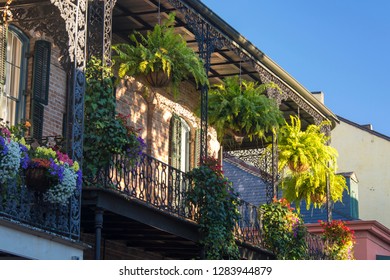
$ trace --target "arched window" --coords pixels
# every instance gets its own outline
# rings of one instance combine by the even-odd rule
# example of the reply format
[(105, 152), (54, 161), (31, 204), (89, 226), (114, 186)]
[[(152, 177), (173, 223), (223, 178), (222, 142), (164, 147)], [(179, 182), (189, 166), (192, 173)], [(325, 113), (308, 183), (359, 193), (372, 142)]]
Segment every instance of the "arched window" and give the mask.
[(0, 90), (1, 94), (0, 99), (1, 105), (0, 118), (1, 118), (9, 123), (9, 125), (14, 125), (20, 121), (20, 120), (25, 118), (25, 98), (27, 66), (27, 60), (26, 55), (29, 48), (29, 41), (26, 35), (23, 34), (20, 30), (13, 26), (8, 26), (8, 33), (3, 30), (4, 26), (0, 26), (0, 30), (3, 35), (0, 39), (0, 47), (3, 48), (3, 52), (5, 56), (0, 57), (3, 60), (0, 64), (5, 68), (0, 71), (4, 74), (4, 80)]
[(185, 172), (189, 171), (190, 167), (190, 128), (188, 124), (181, 118), (175, 115), (173, 115), (171, 119), (170, 126), (170, 150), (169, 157), (170, 161), (169, 164), (173, 167)]

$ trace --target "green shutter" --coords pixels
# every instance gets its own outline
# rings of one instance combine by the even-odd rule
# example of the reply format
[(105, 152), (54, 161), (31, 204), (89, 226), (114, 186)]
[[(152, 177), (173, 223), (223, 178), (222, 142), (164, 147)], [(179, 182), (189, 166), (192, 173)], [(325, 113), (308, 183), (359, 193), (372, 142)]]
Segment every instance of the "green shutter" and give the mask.
[(171, 117), (170, 126), (170, 165), (175, 168), (180, 169), (181, 163), (181, 122), (179, 117), (175, 115)]
[(43, 134), (43, 122), (44, 110), (44, 106), (41, 104), (35, 101), (33, 101), (33, 120), (32, 132), (33, 138), (37, 139), (41, 139)]
[(195, 167), (199, 167), (200, 163), (200, 148), (201, 150), (200, 144), (201, 130), (199, 129), (198, 128), (195, 132)]
[(50, 67), (51, 47), (51, 43), (47, 41), (42, 40), (38, 40), (35, 44), (34, 58), (33, 81), (33, 99), (38, 102), (47, 106), (48, 102), (49, 85), (50, 73)]

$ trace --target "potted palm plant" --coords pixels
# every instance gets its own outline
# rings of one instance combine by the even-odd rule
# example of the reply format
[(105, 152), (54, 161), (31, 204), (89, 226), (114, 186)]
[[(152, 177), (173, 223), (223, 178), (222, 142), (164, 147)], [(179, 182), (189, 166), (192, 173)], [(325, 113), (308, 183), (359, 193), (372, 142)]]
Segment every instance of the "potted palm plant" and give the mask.
[(330, 123), (324, 122), (319, 125), (310, 124), (305, 130), (302, 130), (300, 119), (295, 116), (290, 116), (291, 122), (287, 122), (280, 129), (278, 135), (278, 167), (283, 175), (281, 186), (283, 191), (283, 195), (289, 202), (295, 202), (298, 210), (301, 199), (305, 201), (308, 208), (312, 202), (315, 206), (320, 206), (326, 201), (327, 181), (329, 182), (330, 188), (330, 198), (334, 201), (341, 201), (343, 192), (347, 188), (345, 178), (341, 175), (336, 175), (338, 154), (336, 149), (326, 144), (329, 139), (321, 130), (321, 127)]
[(146, 36), (138, 32), (132, 33), (129, 37), (132, 43), (123, 43), (117, 44), (112, 47), (115, 53), (113, 59), (118, 69), (118, 74), (120, 78), (127, 76), (138, 76), (151, 87), (162, 87), (171, 85), (174, 92), (177, 93), (179, 83), (184, 80), (193, 77), (198, 85), (204, 85), (208, 84), (208, 78), (202, 61), (193, 49), (189, 48), (183, 37), (179, 34), (175, 33), (174, 28), (175, 15), (173, 12), (164, 23), (155, 25), (153, 30), (147, 32)]
[(283, 116), (275, 101), (268, 98), (265, 94), (268, 88), (277, 88), (276, 84), (257, 84), (259, 83), (243, 80), (241, 82), (237, 75), (232, 77), (228, 77), (223, 80), (223, 84), (213, 85), (209, 92), (209, 102), (208, 115), (210, 124), (216, 129), (219, 139), (222, 140), (225, 135), (230, 135), (237, 139), (247, 137), (251, 140), (255, 137), (265, 137), (266, 132), (273, 130), (283, 123)]

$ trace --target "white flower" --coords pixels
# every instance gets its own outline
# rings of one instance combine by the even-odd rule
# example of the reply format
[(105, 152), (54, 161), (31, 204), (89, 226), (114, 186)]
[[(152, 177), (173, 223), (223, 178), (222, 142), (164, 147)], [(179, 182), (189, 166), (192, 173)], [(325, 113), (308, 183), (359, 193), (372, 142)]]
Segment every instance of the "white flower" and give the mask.
[(9, 180), (14, 178), (17, 174), (19, 170), (20, 163), (21, 153), (20, 147), (18, 143), (12, 140), (10, 141), (5, 141), (5, 144), (7, 148), (6, 154), (0, 153), (0, 184), (4, 184), (5, 183)]
[(50, 187), (50, 189), (46, 191), (44, 195), (44, 199), (52, 203), (65, 204), (69, 201), (68, 200), (73, 194), (76, 188), (77, 180), (77, 173), (66, 163), (64, 164), (64, 168), (63, 179), (57, 185)]

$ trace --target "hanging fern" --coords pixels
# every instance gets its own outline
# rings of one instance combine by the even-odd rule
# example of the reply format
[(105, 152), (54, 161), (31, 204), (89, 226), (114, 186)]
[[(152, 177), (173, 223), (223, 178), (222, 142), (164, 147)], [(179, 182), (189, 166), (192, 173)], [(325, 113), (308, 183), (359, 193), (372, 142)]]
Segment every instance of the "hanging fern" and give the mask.
[(278, 88), (275, 84), (260, 84), (243, 80), (241, 83), (238, 76), (230, 77), (224, 79), (223, 84), (214, 85), (209, 92), (209, 106), (208, 110), (209, 122), (216, 130), (219, 138), (221, 141), (225, 135), (230, 134), (246, 136), (251, 140), (255, 137), (263, 138), (267, 132), (276, 128), (283, 122), (283, 118), (282, 114), (274, 100), (268, 98), (265, 94), (268, 88)]
[(208, 85), (208, 78), (202, 61), (193, 49), (188, 47), (184, 38), (179, 34), (175, 33), (174, 28), (175, 15), (173, 12), (163, 24), (156, 24), (153, 30), (147, 32), (146, 37), (139, 32), (135, 32), (129, 36), (132, 44), (123, 43), (112, 46), (115, 53), (113, 57), (118, 71), (119, 77), (144, 75), (151, 72), (162, 71), (168, 75), (172, 80), (172, 89), (177, 94), (179, 83), (182, 81), (190, 78), (194, 78), (197, 85)]
[(325, 197), (326, 193), (326, 184), (328, 179), (330, 187), (330, 198), (334, 201), (341, 201), (343, 192), (347, 187), (345, 178), (340, 175), (336, 175), (338, 154), (336, 149), (326, 144), (329, 139), (320, 129), (325, 125), (329, 125), (329, 122), (324, 122), (319, 125), (309, 125), (305, 131), (302, 130), (300, 119), (295, 116), (290, 116), (291, 123), (287, 123), (279, 130), (278, 139), (279, 160), (278, 164), (279, 170), (284, 175), (281, 185), (284, 197), (290, 202), (294, 202), (299, 210), (300, 200), (305, 200), (308, 209), (313, 202), (314, 207), (320, 207), (323, 203), (319, 197)]

